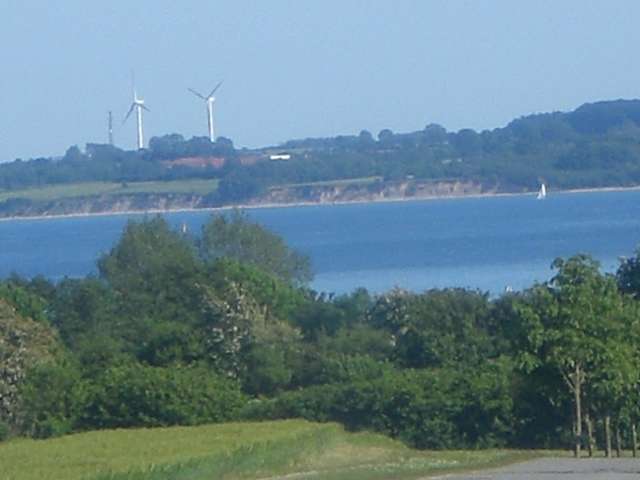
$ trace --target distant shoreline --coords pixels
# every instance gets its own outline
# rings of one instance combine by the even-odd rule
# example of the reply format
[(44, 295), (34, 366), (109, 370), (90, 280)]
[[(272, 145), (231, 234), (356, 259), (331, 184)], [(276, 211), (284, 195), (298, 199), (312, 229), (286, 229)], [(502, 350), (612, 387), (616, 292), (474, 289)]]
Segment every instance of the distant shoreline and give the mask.
[[(42, 215), (0, 217), (0, 222), (39, 220), (50, 220), (72, 218), (114, 216), (159, 215), (173, 213), (216, 212), (237, 209), (243, 209), (250, 210), (255, 209), (345, 205), (358, 204), (365, 204), (430, 201), (435, 200), (455, 200), (472, 198), (514, 197), (519, 196), (534, 196), (537, 191), (524, 192), (475, 193), (456, 195), (435, 195), (416, 197), (379, 198), (355, 200), (347, 200), (328, 202), (316, 201), (284, 203), (266, 203), (227, 205), (215, 207), (163, 209), (133, 210), (94, 212)], [(548, 195), (584, 193), (639, 191), (640, 185), (629, 187), (607, 187), (554, 190), (547, 190)]]

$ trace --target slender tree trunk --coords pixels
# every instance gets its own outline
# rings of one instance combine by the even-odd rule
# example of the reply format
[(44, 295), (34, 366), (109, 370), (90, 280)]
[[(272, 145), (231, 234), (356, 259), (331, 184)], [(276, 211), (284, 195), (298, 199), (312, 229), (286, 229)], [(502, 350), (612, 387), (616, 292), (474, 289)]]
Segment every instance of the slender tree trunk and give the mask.
[(621, 435), (619, 422), (616, 422), (615, 434), (616, 450), (616, 455), (619, 459), (621, 456), (621, 452), (622, 448), (621, 441)]
[(612, 447), (611, 434), (610, 415), (607, 414), (604, 419), (605, 441), (605, 451), (607, 459), (612, 457)]
[(593, 421), (588, 412), (585, 415), (585, 424), (587, 429), (588, 441), (588, 453), (589, 457), (593, 457), (595, 448), (595, 441), (593, 427)]
[(576, 458), (580, 457), (582, 431), (581, 392), (581, 370), (579, 365), (576, 365), (574, 373), (575, 377), (574, 380), (574, 384), (575, 416), (574, 432), (575, 438), (574, 454)]
[(637, 457), (638, 446), (636, 424), (634, 423), (633, 422), (631, 427), (632, 433), (632, 441), (633, 457)]

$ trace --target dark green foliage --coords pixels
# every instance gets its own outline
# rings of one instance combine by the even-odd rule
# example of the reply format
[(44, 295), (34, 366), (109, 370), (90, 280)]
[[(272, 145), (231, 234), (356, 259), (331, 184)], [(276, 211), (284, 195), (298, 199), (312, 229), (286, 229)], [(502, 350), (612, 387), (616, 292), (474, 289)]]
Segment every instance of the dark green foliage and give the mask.
[(294, 321), (300, 327), (307, 338), (316, 338), (322, 331), (331, 335), (336, 333), (348, 321), (345, 317), (346, 312), (343, 311), (331, 301), (322, 298), (303, 304), (295, 313)]
[(92, 383), (89, 393), (87, 410), (82, 420), (82, 427), (90, 428), (149, 427), (153, 426), (188, 425), (233, 420), (245, 402), (245, 398), (236, 382), (220, 377), (208, 369), (201, 367), (184, 367), (160, 368), (131, 363), (109, 368)]
[(367, 355), (381, 361), (393, 357), (394, 347), (394, 341), (391, 335), (387, 332), (383, 330), (377, 329), (367, 324), (361, 323), (352, 326), (340, 328), (334, 335), (323, 334), (319, 336), (317, 340), (318, 347), (326, 354), (334, 353), (344, 355)]
[(610, 130), (623, 125), (627, 123), (640, 124), (640, 101), (636, 100), (617, 100), (619, 101), (588, 103), (583, 105), (567, 115), (569, 124), (579, 132), (603, 134)]
[(21, 399), (20, 390), (23, 383), (28, 379), (33, 368), (45, 363), (54, 362), (63, 357), (63, 351), (56, 332), (48, 324), (21, 316), (12, 305), (0, 298), (0, 421), (7, 423), (12, 429), (17, 430), (24, 412), (21, 407)]
[(279, 348), (275, 345), (254, 345), (248, 352), (245, 358), (247, 368), (244, 377), (243, 385), (246, 391), (251, 394), (272, 395), (290, 385), (294, 372), (285, 349)]
[(10, 437), (10, 433), (11, 433), (9, 425), (5, 422), (1, 420), (0, 421), (0, 442), (6, 441)]
[(4, 282), (0, 282), (0, 298), (4, 299), (14, 307), (19, 315), (30, 318), (36, 321), (45, 323), (48, 321), (46, 316), (47, 308), (47, 304), (44, 298), (39, 295), (37, 291), (30, 287), (28, 282), (22, 280), (16, 277), (14, 277)]
[[(637, 257), (623, 261), (616, 278), (601, 273), (598, 264), (585, 254), (554, 262), (557, 273), (551, 280), (527, 290), (492, 299), (483, 293), (461, 289), (429, 290), (419, 294), (398, 290), (372, 297), (365, 289), (337, 297), (313, 292), (301, 285), (308, 279), (308, 261), (289, 250), (281, 239), (237, 213), (229, 217), (216, 216), (205, 226), (201, 239), (177, 233), (160, 217), (128, 224), (119, 243), (99, 261), (100, 277), (50, 282), (12, 278), (0, 284), (0, 419), (14, 432), (41, 438), (84, 429), (174, 425), (233, 420), (243, 417), (258, 419), (297, 417), (343, 423), (350, 428), (380, 431), (420, 448), (477, 448), (494, 446), (559, 447), (580, 436), (572, 434), (572, 417), (611, 417), (626, 428), (639, 420), (640, 307), (637, 301)], [(432, 125), (418, 136), (384, 134), (390, 151), (398, 145), (447, 145), (441, 130)], [(532, 138), (554, 138), (542, 119), (523, 119), (513, 125), (524, 150)], [(343, 150), (374, 141), (366, 134), (339, 140)]]
[(364, 288), (356, 289), (353, 293), (334, 297), (322, 294), (317, 296), (311, 301), (302, 304), (293, 315), (296, 325), (300, 327), (306, 337), (316, 339), (321, 334), (335, 335), (341, 329), (364, 323), (374, 300)]
[(414, 446), (421, 448), (484, 447), (502, 445), (507, 441), (512, 427), (512, 401), (510, 389), (511, 370), (508, 361), (500, 361), (482, 368), (464, 371), (447, 369), (439, 370), (408, 370), (387, 372), (374, 379), (350, 378), (343, 382), (313, 387), (281, 395), (274, 400), (249, 404), (244, 414), (251, 418), (276, 418), (299, 417), (321, 421), (340, 421), (353, 430), (372, 429), (399, 438)]
[(310, 263), (309, 259), (290, 249), (279, 236), (250, 221), (242, 212), (235, 210), (229, 215), (216, 215), (208, 223), (204, 225), (200, 242), (200, 254), (207, 261), (212, 261), (222, 257), (231, 259), (255, 266), (285, 282), (294, 282), (298, 284), (304, 284), (311, 280), (312, 276)]
[(640, 249), (637, 249), (634, 256), (622, 259), (616, 275), (618, 281), (618, 285), (621, 291), (636, 298), (640, 297)]
[[(232, 282), (240, 286), (265, 308), (265, 315), (270, 318), (285, 319), (291, 318), (308, 300), (307, 296), (304, 291), (293, 286), (288, 282), (262, 269), (257, 265), (246, 262), (241, 259), (234, 259), (227, 256), (223, 256), (209, 262), (206, 269), (207, 278), (212, 285), (218, 288), (223, 288), (227, 284)], [(233, 241), (231, 236), (228, 240)], [(273, 261), (277, 261), (277, 256)]]
[(49, 363), (34, 367), (29, 373), (25, 382), (21, 387), (22, 411), (24, 412), (20, 421), (21, 432), (36, 438), (46, 438), (66, 434), (77, 428), (80, 418), (84, 413), (87, 406), (87, 384), (82, 378), (78, 367), (68, 362), (61, 362), (57, 364)]
[(60, 333), (63, 340), (69, 347), (75, 349), (78, 343), (87, 335), (96, 335), (108, 332), (112, 327), (109, 320), (113, 314), (112, 307), (114, 300), (114, 292), (102, 281), (92, 278), (85, 279), (65, 279), (58, 284), (55, 293), (50, 301), (51, 321)]
[(191, 246), (187, 239), (171, 229), (165, 220), (159, 216), (144, 222), (131, 222), (126, 226), (121, 239), (111, 252), (101, 258), (98, 264), (101, 275), (121, 298), (122, 306), (135, 313), (138, 317), (175, 318), (193, 310), (199, 299), (198, 291), (199, 273), (197, 261)]
[(236, 167), (238, 168), (222, 179), (219, 184), (218, 189), (215, 194), (214, 200), (222, 204), (227, 203), (236, 204), (244, 202), (263, 193), (266, 189), (266, 182), (241, 167)]
[(401, 365), (412, 368), (435, 367), (453, 363), (467, 362), (473, 363), (492, 356), (494, 350), (488, 330), (489, 302), (486, 295), (460, 289), (428, 291), (420, 295), (399, 291), (380, 297), (371, 312), (371, 322), (385, 329), (393, 336), (395, 345), (394, 356)]
[(323, 382), (319, 381), (323, 378), (316, 378), (316, 383), (331, 383), (336, 382), (345, 383), (377, 380), (386, 374), (392, 374), (395, 370), (391, 363), (373, 357), (374, 351), (371, 355), (354, 352), (350, 354), (335, 354), (327, 353), (320, 356), (322, 371), (324, 378)]

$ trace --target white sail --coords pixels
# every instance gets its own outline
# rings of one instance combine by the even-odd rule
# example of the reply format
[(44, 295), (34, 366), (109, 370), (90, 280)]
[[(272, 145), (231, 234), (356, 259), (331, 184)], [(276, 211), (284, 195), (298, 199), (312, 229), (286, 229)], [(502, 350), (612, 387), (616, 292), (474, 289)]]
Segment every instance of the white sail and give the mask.
[(544, 183), (542, 183), (539, 192), (538, 190), (537, 198), (538, 200), (545, 199), (546, 197), (546, 187)]

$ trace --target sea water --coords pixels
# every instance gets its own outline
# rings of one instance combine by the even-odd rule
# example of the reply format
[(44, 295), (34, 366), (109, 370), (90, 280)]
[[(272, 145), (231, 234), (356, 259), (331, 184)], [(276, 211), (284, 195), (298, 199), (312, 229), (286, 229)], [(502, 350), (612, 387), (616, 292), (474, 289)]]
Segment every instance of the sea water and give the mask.
[[(288, 244), (311, 258), (315, 275), (312, 287), (319, 291), (345, 293), (361, 286), (377, 293), (398, 287), (419, 291), (431, 288), (466, 287), (497, 294), (507, 289), (520, 290), (554, 275), (549, 266), (555, 257), (565, 257), (578, 253), (589, 253), (600, 261), (605, 271), (614, 272), (621, 256), (631, 256), (640, 241), (640, 191), (561, 193), (551, 191), (545, 200), (538, 200), (532, 195), (335, 205), (247, 209), (250, 218), (283, 236)], [(109, 215), (103, 216), (0, 221), (0, 278), (13, 272), (27, 276), (43, 275), (55, 280), (96, 273), (96, 260), (111, 249), (117, 241), (127, 220), (140, 220), (145, 215)], [(164, 214), (169, 222), (177, 228), (184, 223), (195, 234), (213, 213), (200, 211)]]

